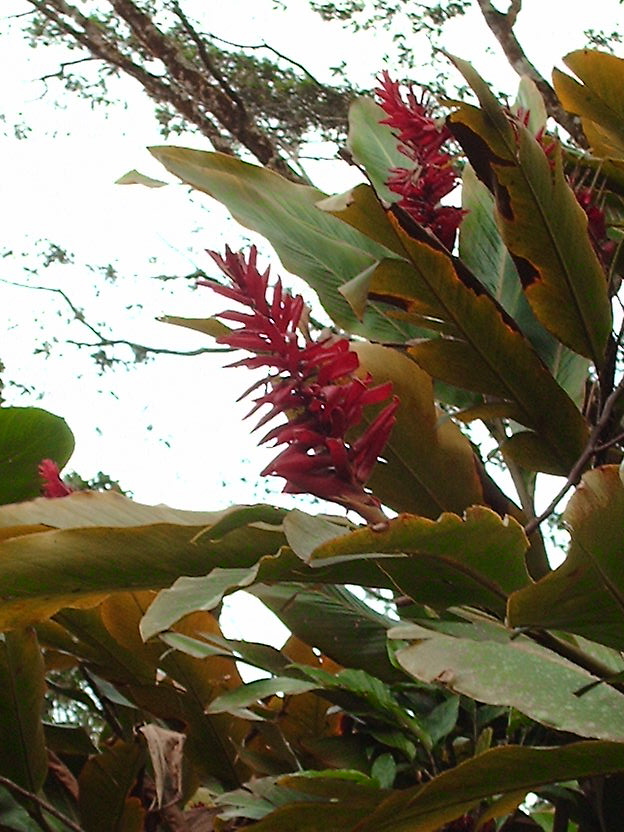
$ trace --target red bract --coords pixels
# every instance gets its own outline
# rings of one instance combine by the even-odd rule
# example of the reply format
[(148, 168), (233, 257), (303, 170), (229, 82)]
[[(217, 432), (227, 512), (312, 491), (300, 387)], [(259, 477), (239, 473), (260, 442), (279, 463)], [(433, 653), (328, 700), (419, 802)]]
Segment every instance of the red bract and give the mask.
[(60, 472), (57, 463), (50, 459), (43, 459), (38, 466), (38, 473), (42, 480), (42, 492), (44, 497), (51, 498), (61, 498), (73, 493), (73, 489), (64, 483), (60, 476)]
[(264, 382), (267, 390), (255, 399), (250, 415), (266, 405), (268, 409), (259, 421), (258, 428), (282, 413), (288, 420), (270, 430), (261, 441), (287, 446), (261, 473), (283, 477), (286, 481), (284, 493), (306, 493), (338, 503), (357, 512), (371, 523), (385, 519), (377, 499), (364, 488), (394, 425), (398, 399), (394, 397), (354, 442), (347, 441), (346, 434), (360, 424), (365, 406), (383, 403), (391, 396), (391, 383), (373, 386), (371, 377), (358, 378), (353, 375), (359, 366), (357, 354), (351, 350), (347, 339), (326, 335), (317, 341), (301, 339), (297, 330), (304, 307), (303, 298), (284, 293), (280, 279), (274, 286), (269, 301), (268, 270), (261, 274), (256, 267), (257, 252), (253, 246), (248, 258), (227, 248), (225, 257), (209, 252), (233, 285), (229, 288), (211, 280), (201, 283), (247, 308), (247, 312), (227, 311), (219, 314), (220, 319), (241, 323), (241, 327), (219, 338), (218, 342), (253, 353), (229, 366), (268, 367), (270, 372)]
[(450, 131), (444, 126), (440, 127), (432, 117), (430, 109), (424, 99), (418, 100), (412, 89), (408, 89), (405, 100), (399, 84), (391, 79), (385, 71), (376, 92), (387, 117), (382, 123), (387, 124), (396, 131), (400, 149), (414, 164), (409, 168), (394, 168), (387, 183), (390, 190), (401, 195), (398, 205), (418, 223), (429, 230), (449, 249), (453, 248), (457, 230), (464, 212), (459, 208), (442, 205), (441, 200), (455, 188), (458, 182), (458, 177), (452, 165), (452, 157), (442, 148), (451, 137)]

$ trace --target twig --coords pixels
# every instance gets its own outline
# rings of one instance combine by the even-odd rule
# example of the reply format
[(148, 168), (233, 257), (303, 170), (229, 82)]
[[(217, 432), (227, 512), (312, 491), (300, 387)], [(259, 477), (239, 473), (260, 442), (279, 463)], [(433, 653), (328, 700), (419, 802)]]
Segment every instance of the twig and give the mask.
[(203, 354), (228, 352), (232, 349), (225, 347), (204, 347), (186, 351), (148, 346), (125, 339), (112, 339), (105, 336), (95, 327), (85, 319), (83, 311), (75, 305), (64, 291), (56, 287), (50, 287), (38, 285), (24, 284), (18, 282), (0, 278), (0, 282), (19, 288), (51, 292), (60, 295), (71, 310), (76, 320), (88, 329), (98, 340), (94, 343), (83, 342), (70, 339), (66, 339), (66, 343), (70, 344), (79, 348), (86, 348), (122, 346), (127, 346), (137, 354), (154, 354), (173, 355), (183, 357), (192, 357)]
[(58, 71), (54, 73), (50, 73), (39, 77), (37, 80), (45, 82), (47, 80), (51, 78), (62, 78), (64, 75), (64, 71), (66, 67), (78, 64), (97, 60), (93, 55), (88, 57), (85, 57), (71, 61), (62, 62)]
[(589, 440), (585, 448), (572, 468), (564, 485), (542, 513), (527, 523), (524, 530), (528, 536), (538, 528), (540, 524), (552, 514), (560, 501), (571, 487), (577, 485), (588, 462), (599, 449), (598, 439), (608, 423), (615, 405), (624, 391), (624, 378), (606, 399), (600, 418), (592, 430)]
[(0, 775), (0, 784), (10, 791), (32, 800), (46, 812), (54, 817), (74, 832), (84, 832), (83, 828), (62, 813), (51, 804), (44, 800), (34, 793), (25, 789), (4, 776)]
[(321, 88), (325, 87), (304, 65), (292, 58), (285, 55), (272, 46), (263, 41), (258, 44), (242, 44), (234, 42), (208, 32), (205, 36), (238, 49), (248, 49), (253, 50), (266, 49), (285, 61), (300, 69), (311, 81)]

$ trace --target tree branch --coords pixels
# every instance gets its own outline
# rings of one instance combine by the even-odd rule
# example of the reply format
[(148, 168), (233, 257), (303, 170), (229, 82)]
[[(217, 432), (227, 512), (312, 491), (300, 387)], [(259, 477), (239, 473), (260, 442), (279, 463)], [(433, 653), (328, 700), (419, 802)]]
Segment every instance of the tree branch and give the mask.
[(0, 282), (19, 288), (50, 292), (60, 296), (72, 312), (74, 319), (87, 328), (97, 340), (93, 343), (79, 341), (68, 339), (64, 342), (80, 348), (86, 348), (90, 349), (119, 346), (127, 346), (134, 352), (136, 361), (142, 360), (150, 354), (170, 355), (182, 357), (193, 357), (198, 355), (214, 353), (231, 352), (229, 347), (203, 347), (187, 351), (149, 346), (125, 339), (115, 339), (109, 338), (85, 319), (84, 312), (78, 307), (73, 302), (65, 292), (59, 288), (28, 284), (24, 284), (0, 278)]
[(84, 832), (83, 828), (62, 813), (51, 804), (44, 800), (34, 793), (25, 789), (4, 776), (0, 775), (0, 784), (11, 792), (30, 799), (46, 812), (60, 821), (68, 828), (76, 832)]
[(548, 115), (564, 128), (570, 135), (578, 146), (587, 148), (588, 144), (579, 119), (569, 114), (561, 105), (553, 88), (528, 59), (513, 30), (518, 15), (522, 6), (522, 0), (512, 0), (508, 12), (504, 13), (497, 10), (489, 0), (477, 0), (479, 6), (485, 21), (500, 45), (509, 63), (516, 73), (521, 76), (526, 75), (532, 79), (543, 97)]

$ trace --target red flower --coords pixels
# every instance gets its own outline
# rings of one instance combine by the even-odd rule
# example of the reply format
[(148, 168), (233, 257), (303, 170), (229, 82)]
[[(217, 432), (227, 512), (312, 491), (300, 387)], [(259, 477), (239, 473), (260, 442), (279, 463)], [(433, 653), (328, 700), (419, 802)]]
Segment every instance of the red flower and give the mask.
[(230, 366), (269, 367), (270, 373), (265, 380), (266, 392), (255, 399), (250, 415), (266, 405), (268, 409), (258, 423), (258, 428), (283, 413), (288, 419), (268, 432), (261, 441), (287, 446), (261, 473), (283, 477), (286, 481), (284, 493), (308, 493), (340, 504), (359, 513), (372, 523), (385, 519), (377, 499), (366, 490), (365, 486), (394, 425), (398, 399), (394, 397), (355, 441), (346, 440), (346, 434), (361, 422), (365, 406), (385, 402), (391, 396), (391, 383), (373, 386), (371, 376), (360, 378), (352, 376), (359, 366), (357, 354), (351, 350), (347, 339), (326, 335), (316, 342), (309, 339), (302, 343), (297, 329), (304, 309), (303, 298), (284, 293), (280, 279), (273, 288), (270, 301), (268, 295), (269, 269), (262, 274), (256, 268), (257, 250), (252, 246), (248, 260), (227, 248), (225, 258), (211, 252), (213, 258), (232, 283), (230, 288), (211, 280), (200, 282), (247, 308), (247, 312), (227, 311), (217, 316), (224, 320), (240, 323), (241, 327), (218, 339), (219, 343), (247, 350), (254, 355), (236, 362)]
[(43, 459), (38, 466), (38, 471), (39, 475), (42, 480), (42, 492), (44, 497), (49, 498), (61, 498), (73, 493), (73, 489), (64, 483), (60, 476), (60, 472), (57, 463), (50, 459)]
[(441, 200), (458, 185), (458, 177), (452, 165), (452, 157), (442, 148), (452, 137), (447, 127), (438, 125), (431, 115), (430, 108), (424, 99), (418, 100), (412, 89), (408, 89), (406, 99), (403, 98), (399, 84), (391, 79), (387, 72), (383, 72), (380, 85), (376, 92), (387, 117), (380, 123), (387, 124), (396, 131), (400, 149), (413, 163), (410, 168), (394, 168), (387, 183), (390, 190), (401, 195), (398, 205), (418, 223), (429, 230), (449, 249), (453, 249), (456, 233), (464, 213), (461, 209), (441, 204)]

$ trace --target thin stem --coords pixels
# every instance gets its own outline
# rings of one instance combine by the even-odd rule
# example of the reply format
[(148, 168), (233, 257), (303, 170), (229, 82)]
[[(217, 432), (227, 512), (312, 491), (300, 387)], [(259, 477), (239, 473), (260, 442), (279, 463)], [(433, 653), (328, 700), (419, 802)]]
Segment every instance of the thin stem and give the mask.
[(4, 776), (0, 775), (0, 784), (6, 788), (11, 792), (18, 794), (31, 800), (46, 812), (60, 821), (68, 828), (76, 832), (84, 832), (83, 828), (77, 824), (58, 810), (51, 804), (44, 800), (34, 793), (25, 789)]
[(624, 379), (623, 378), (606, 400), (600, 417), (592, 431), (587, 445), (572, 468), (564, 485), (542, 513), (527, 523), (525, 527), (525, 532), (528, 536), (537, 529), (541, 523), (552, 514), (561, 500), (571, 487), (578, 484), (587, 464), (597, 451), (600, 445), (599, 440), (602, 432), (610, 420), (613, 410), (624, 390)]

